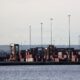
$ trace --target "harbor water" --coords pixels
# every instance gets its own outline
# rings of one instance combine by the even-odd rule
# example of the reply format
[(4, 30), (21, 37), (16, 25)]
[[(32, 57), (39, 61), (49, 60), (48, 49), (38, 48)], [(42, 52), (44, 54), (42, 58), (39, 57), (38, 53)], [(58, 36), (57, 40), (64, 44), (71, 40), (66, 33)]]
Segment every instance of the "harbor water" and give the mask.
[(24, 66), (0, 66), (0, 80), (80, 80), (80, 65), (26, 65)]

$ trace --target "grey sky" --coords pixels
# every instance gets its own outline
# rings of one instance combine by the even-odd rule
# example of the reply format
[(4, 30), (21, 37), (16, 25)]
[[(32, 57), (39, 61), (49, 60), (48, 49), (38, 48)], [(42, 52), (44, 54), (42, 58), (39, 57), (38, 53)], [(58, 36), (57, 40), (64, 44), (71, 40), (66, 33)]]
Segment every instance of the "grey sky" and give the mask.
[(0, 44), (5, 44), (16, 43), (29, 44), (29, 25), (33, 26), (32, 27), (32, 44), (40, 44), (40, 23), (43, 22), (43, 43), (45, 44), (49, 44), (50, 42), (50, 18), (52, 17), (54, 19), (53, 22), (53, 44), (68, 44), (68, 14), (71, 14), (71, 44), (78, 44), (80, 32), (80, 0), (0, 0)]

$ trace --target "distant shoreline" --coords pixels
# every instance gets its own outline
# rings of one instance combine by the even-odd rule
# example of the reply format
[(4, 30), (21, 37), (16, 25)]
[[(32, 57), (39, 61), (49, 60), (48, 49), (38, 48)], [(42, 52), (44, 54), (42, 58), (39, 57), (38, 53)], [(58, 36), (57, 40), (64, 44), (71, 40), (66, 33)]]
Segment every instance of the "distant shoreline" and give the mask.
[[(10, 52), (10, 45), (0, 45), (0, 51), (3, 51)], [(25, 50), (30, 48), (30, 46), (28, 45), (20, 45), (20, 49)], [(68, 45), (54, 45), (58, 48), (68, 48)], [(79, 48), (80, 45), (75, 45), (71, 45), (71, 47), (76, 49), (80, 49), (80, 46)], [(31, 45), (32, 48), (39, 47), (42, 45)], [(43, 47), (47, 47), (49, 45), (43, 45)]]

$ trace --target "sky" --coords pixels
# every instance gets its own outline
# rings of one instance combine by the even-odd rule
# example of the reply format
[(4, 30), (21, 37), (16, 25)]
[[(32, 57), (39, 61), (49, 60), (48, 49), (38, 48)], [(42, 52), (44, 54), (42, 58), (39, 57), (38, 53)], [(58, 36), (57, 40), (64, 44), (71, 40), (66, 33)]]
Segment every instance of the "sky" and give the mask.
[(50, 31), (51, 27), (51, 23), (50, 18), (53, 18), (52, 25), (52, 36), (53, 42), (51, 42), (55, 45), (68, 45), (68, 38), (69, 40), (68, 32), (69, 28), (68, 23), (69, 23), (69, 19), (68, 15), (70, 14), (71, 15), (70, 20), (70, 26), (71, 40), (71, 44), (73, 45), (77, 44), (76, 45), (80, 43), (79, 40), (80, 42), (79, 34), (80, 36), (80, 0), (0, 0), (0, 45), (8, 44), (9, 45), (11, 43), (15, 43), (29, 45), (29, 27), (31, 24), (31, 44), (35, 45), (40, 44), (41, 44), (41, 24), (39, 23), (43, 22), (43, 26), (42, 24), (43, 30), (43, 44), (49, 44), (51, 43), (50, 36), (51, 32)]

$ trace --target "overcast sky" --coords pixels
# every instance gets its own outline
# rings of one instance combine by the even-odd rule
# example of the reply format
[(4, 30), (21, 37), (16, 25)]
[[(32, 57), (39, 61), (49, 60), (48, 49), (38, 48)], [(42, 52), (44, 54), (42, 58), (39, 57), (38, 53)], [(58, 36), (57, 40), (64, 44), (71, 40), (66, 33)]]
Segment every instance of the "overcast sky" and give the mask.
[(11, 44), (9, 43), (29, 44), (29, 25), (31, 25), (32, 29), (32, 44), (39, 44), (41, 43), (40, 34), (40, 27), (41, 27), (40, 23), (43, 22), (43, 44), (50, 44), (50, 18), (53, 18), (52, 27), (53, 27), (52, 32), (53, 30), (53, 44), (66, 45), (68, 44), (68, 14), (71, 14), (71, 44), (79, 44), (80, 27), (80, 0), (0, 0), (0, 44)]

